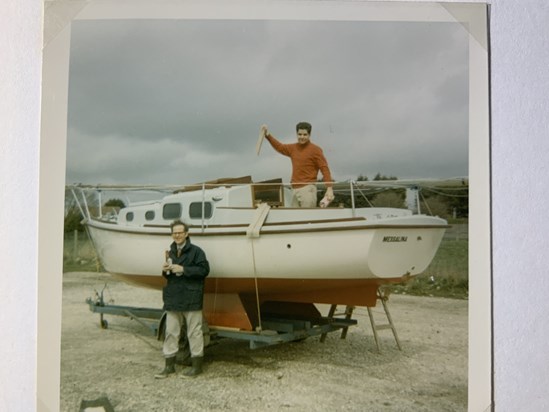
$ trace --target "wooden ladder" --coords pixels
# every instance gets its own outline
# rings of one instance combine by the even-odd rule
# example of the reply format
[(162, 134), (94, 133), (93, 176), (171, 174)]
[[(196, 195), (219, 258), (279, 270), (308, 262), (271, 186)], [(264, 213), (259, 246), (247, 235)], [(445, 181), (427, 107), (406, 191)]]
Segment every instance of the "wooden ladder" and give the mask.
[[(371, 307), (367, 307), (369, 317), (373, 332), (374, 338), (378, 352), (381, 352), (379, 338), (377, 332), (381, 330), (390, 329), (392, 330), (398, 349), (402, 350), (398, 335), (388, 308), (388, 304), (387, 303), (389, 296), (385, 289), (379, 288), (377, 290), (377, 298), (381, 301), (388, 323), (386, 324), (376, 324)], [(345, 319), (351, 319), (355, 306), (346, 306), (345, 312), (339, 315), (345, 315)], [(337, 304), (332, 304), (329, 311), (328, 316), (329, 319), (333, 319), (336, 315)], [(345, 339), (348, 331), (348, 327), (343, 327), (340, 338)], [(323, 333), (320, 338), (321, 343), (325, 340), (327, 333)]]
[[(351, 319), (353, 311), (355, 307), (353, 306), (346, 306), (345, 312), (343, 314), (345, 315), (345, 319), (347, 320)], [(329, 311), (328, 315), (328, 319), (333, 319), (336, 314), (335, 312), (337, 307), (337, 304), (332, 304)], [(341, 339), (345, 339), (347, 334), (348, 328), (348, 326), (344, 326), (346, 327), (342, 327), (342, 331), (340, 337)], [(326, 338), (327, 334), (328, 333), (322, 333), (320, 338), (320, 342), (324, 342)]]
[(397, 333), (396, 329), (389, 311), (387, 302), (389, 297), (389, 293), (384, 289), (378, 287), (377, 294), (377, 298), (381, 301), (388, 323), (386, 324), (376, 324), (371, 308), (367, 306), (367, 309), (371, 324), (373, 332), (374, 338), (378, 352), (381, 352), (379, 340), (377, 332), (381, 330), (391, 329), (398, 348), (399, 350), (403, 350), (402, 349)]

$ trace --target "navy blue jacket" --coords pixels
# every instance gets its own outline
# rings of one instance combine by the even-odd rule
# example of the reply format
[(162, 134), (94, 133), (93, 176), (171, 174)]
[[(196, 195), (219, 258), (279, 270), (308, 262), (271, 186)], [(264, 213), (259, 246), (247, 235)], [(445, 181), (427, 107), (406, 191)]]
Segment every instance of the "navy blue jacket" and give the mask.
[(205, 279), (208, 275), (210, 270), (209, 263), (203, 250), (197, 246), (191, 243), (190, 238), (187, 238), (182, 255), (177, 258), (177, 246), (174, 241), (170, 246), (169, 256), (172, 260), (172, 263), (183, 266), (185, 272), (179, 277), (174, 273), (167, 275), (165, 271), (161, 274), (167, 279), (167, 283), (163, 290), (163, 299), (164, 305), (163, 309), (169, 311), (194, 311), (203, 309), (203, 300)]

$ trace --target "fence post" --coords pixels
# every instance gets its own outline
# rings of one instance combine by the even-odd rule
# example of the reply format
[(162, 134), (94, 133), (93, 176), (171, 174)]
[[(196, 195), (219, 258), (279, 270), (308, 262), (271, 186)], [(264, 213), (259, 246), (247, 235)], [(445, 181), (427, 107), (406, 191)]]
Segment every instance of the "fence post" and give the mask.
[(73, 261), (76, 261), (78, 256), (78, 230), (74, 230), (73, 247)]

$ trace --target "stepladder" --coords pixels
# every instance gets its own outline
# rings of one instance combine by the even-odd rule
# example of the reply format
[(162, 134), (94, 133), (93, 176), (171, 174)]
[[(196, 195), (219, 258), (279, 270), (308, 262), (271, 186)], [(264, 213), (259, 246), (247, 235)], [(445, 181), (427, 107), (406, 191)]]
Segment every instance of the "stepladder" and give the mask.
[(387, 323), (378, 324), (375, 319), (373, 311), (371, 307), (367, 307), (367, 309), (371, 325), (376, 346), (378, 352), (381, 352), (378, 331), (390, 329), (392, 332), (397, 346), (399, 350), (402, 350), (401, 344), (391, 315), (388, 307), (389, 291), (386, 289), (381, 287), (377, 289), (377, 300), (381, 301), (383, 309), (386, 319)]
[[(381, 303), (387, 323), (379, 323), (377, 320), (372, 307), (366, 307), (373, 333), (375, 343), (378, 352), (381, 353), (380, 339), (378, 333), (379, 331), (389, 329), (392, 331), (396, 344), (399, 350), (403, 350), (388, 306), (389, 292), (385, 288), (379, 287), (376, 292), (377, 296), (376, 303), (378, 299)], [(347, 320), (352, 318), (353, 312), (356, 306), (346, 306), (345, 311), (341, 313), (337, 313), (337, 304), (332, 304), (329, 309), (328, 318), (331, 319), (338, 316), (343, 316)], [(342, 328), (340, 339), (345, 339), (346, 337), (348, 328)], [(320, 339), (323, 343), (327, 334), (322, 334)], [(381, 322), (385, 322), (383, 319)]]

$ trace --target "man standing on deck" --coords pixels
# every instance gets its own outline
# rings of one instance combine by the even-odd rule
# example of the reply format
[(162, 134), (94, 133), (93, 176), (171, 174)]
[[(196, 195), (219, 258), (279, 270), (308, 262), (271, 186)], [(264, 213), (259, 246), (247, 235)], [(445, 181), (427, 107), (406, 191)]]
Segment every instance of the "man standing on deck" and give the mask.
[(333, 190), (333, 182), (327, 161), (321, 148), (310, 141), (312, 127), (310, 123), (305, 122), (301, 122), (296, 125), (297, 143), (291, 144), (284, 144), (280, 142), (273, 136), (269, 132), (266, 125), (261, 126), (262, 133), (276, 151), (291, 158), (292, 164), (292, 174), (291, 181), (293, 190), (292, 207), (313, 208), (317, 206), (317, 189), (316, 185), (318, 173), (320, 171), (327, 189), (325, 197), (326, 203), (321, 203), (322, 208), (326, 206), (334, 199)]
[(163, 347), (163, 354), (165, 358), (165, 369), (154, 377), (161, 380), (175, 373), (176, 356), (179, 350), (180, 335), (183, 325), (186, 324), (187, 337), (191, 355), (191, 367), (184, 372), (185, 376), (193, 377), (201, 373), (204, 353), (204, 341), (202, 325), (203, 319), (203, 303), (205, 279), (208, 275), (210, 270), (209, 263), (203, 250), (197, 246), (191, 243), (188, 232), (188, 226), (180, 221), (174, 221), (171, 225), (171, 233), (174, 241), (170, 246), (167, 260), (162, 267), (162, 274), (168, 282), (163, 289), (164, 310), (166, 314), (165, 337)]

